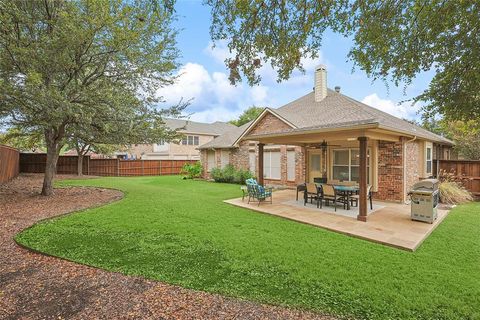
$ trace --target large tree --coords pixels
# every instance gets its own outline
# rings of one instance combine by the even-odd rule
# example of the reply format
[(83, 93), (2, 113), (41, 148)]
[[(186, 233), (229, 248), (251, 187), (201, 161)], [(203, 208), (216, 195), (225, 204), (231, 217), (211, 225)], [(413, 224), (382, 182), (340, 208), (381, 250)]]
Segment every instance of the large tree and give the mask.
[(282, 0), (263, 1), (249, 0), (205, 0), (212, 9), (211, 37), (215, 41), (226, 40), (233, 56), (225, 61), (230, 70), (230, 80), (234, 83), (241, 80), (243, 73), (251, 84), (260, 81), (258, 70), (262, 64), (269, 63), (277, 70), (279, 81), (288, 79), (293, 69), (298, 68), (302, 70), (301, 59), (305, 57), (315, 57), (320, 49), (324, 31), (330, 29), (353, 39), (353, 45), (349, 53), (350, 58), (371, 77), (386, 80), (393, 80), (396, 85), (407, 84), (422, 71), (435, 70), (435, 75), (429, 87), (420, 95), (414, 98), (425, 102), (424, 111), (430, 115), (439, 113), (451, 119), (467, 119), (480, 116), (480, 9), (480, 2), (475, 0), (437, 0), (433, 1), (415, 0), (319, 0), (286, 1)]
[(238, 119), (232, 120), (231, 119), (230, 123), (239, 127), (255, 119), (264, 109), (265, 108), (254, 106), (252, 106), (242, 112)]
[(177, 108), (164, 109), (159, 111), (146, 109), (142, 112), (138, 112), (137, 108), (131, 108), (132, 104), (125, 104), (114, 109), (104, 108), (98, 109), (90, 123), (85, 123), (73, 125), (69, 130), (70, 131), (67, 135), (67, 145), (77, 151), (78, 158), (77, 167), (78, 174), (82, 176), (83, 157), (91, 151), (102, 154), (110, 154), (122, 148), (126, 148), (127, 145), (143, 143), (156, 143), (161, 140), (170, 141), (180, 138), (180, 134), (177, 130), (173, 130), (166, 126), (163, 120), (165, 116), (176, 117), (180, 117), (184, 104), (180, 103)]
[(458, 121), (452, 121), (444, 124), (449, 133), (449, 135), (455, 143), (454, 149), (458, 152), (460, 156), (466, 159), (473, 160), (480, 160), (480, 126), (478, 122), (474, 120), (464, 121), (456, 120)]
[[(152, 98), (156, 89), (171, 82), (171, 73), (176, 67), (175, 31), (171, 27), (173, 17), (172, 1), (128, 0), (79, 0), (71, 1), (51, 0), (39, 1), (5, 0), (0, 2), (0, 118), (9, 126), (15, 126), (23, 131), (42, 132), (47, 150), (47, 162), (42, 192), (46, 196), (53, 192), (52, 184), (59, 153), (67, 137), (75, 127), (87, 128), (99, 117), (113, 117), (108, 121), (117, 123), (118, 128), (127, 128), (138, 123), (125, 116), (124, 111), (128, 110), (127, 115), (144, 116), (153, 113), (156, 100)], [(154, 122), (159, 118), (153, 117), (148, 120)], [(157, 121), (152, 126), (162, 125)]]

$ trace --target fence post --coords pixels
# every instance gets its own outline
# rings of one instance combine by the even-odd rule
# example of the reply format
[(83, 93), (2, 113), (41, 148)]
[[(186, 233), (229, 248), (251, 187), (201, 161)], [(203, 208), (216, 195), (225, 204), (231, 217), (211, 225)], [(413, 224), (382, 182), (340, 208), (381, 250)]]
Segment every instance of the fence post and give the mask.
[(120, 160), (121, 159), (117, 158), (117, 177), (121, 175), (119, 175), (120, 169)]
[(144, 161), (142, 158), (141, 162), (142, 176), (146, 175), (144, 173)]

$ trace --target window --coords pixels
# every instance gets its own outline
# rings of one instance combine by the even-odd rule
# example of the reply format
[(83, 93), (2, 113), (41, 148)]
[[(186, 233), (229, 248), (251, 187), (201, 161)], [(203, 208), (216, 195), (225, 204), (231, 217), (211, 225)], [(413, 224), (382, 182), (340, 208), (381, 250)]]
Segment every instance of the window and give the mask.
[(287, 151), (287, 180), (290, 181), (295, 181), (295, 151)]
[(230, 152), (227, 150), (221, 150), (221, 168), (225, 168), (229, 163), (229, 156)]
[(199, 136), (195, 136), (189, 135), (183, 138), (182, 139), (181, 144), (184, 145), (199, 145)]
[(264, 152), (264, 178), (271, 179), (279, 179), (281, 178), (280, 161), (280, 152), (275, 152), (271, 151), (273, 152)]
[(215, 153), (215, 151), (208, 151), (207, 154), (207, 172), (209, 172), (212, 170), (210, 169), (216, 168)]
[(350, 172), (349, 159), (350, 155), (349, 149), (345, 149), (347, 150), (334, 150), (333, 155), (334, 155), (333, 160), (333, 179), (336, 180), (350, 180)]
[[(347, 181), (359, 181), (359, 163), (360, 165), (359, 149), (339, 149), (333, 151), (333, 173), (332, 177), (334, 180)], [(369, 175), (370, 160), (369, 151), (368, 149), (367, 156), (367, 184), (370, 178)]]
[(249, 171), (254, 174), (256, 173), (256, 156), (255, 152), (249, 152)]
[(426, 172), (427, 174), (431, 174), (432, 172), (432, 144), (430, 143), (426, 143), (425, 160), (426, 158)]

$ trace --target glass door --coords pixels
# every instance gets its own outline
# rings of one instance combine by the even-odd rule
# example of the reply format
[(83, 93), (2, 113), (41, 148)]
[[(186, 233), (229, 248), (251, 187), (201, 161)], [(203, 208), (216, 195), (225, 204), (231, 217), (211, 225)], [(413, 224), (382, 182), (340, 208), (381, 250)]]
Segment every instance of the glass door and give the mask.
[(308, 181), (313, 183), (315, 178), (322, 178), (323, 174), (321, 168), (322, 167), (321, 162), (321, 150), (315, 150), (309, 152), (308, 173), (309, 173), (308, 177)]

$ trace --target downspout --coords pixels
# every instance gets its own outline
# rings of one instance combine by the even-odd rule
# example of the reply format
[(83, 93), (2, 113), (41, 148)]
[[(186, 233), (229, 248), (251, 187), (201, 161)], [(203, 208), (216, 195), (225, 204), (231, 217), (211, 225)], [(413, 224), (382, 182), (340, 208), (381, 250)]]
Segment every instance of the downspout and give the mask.
[(403, 185), (404, 203), (406, 204), (410, 204), (410, 202), (407, 198), (407, 192), (406, 173), (406, 155), (407, 157), (406, 150), (406, 145), (409, 143), (414, 142), (417, 138), (417, 136), (414, 136), (413, 138), (404, 142), (403, 147)]

